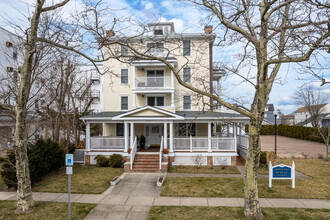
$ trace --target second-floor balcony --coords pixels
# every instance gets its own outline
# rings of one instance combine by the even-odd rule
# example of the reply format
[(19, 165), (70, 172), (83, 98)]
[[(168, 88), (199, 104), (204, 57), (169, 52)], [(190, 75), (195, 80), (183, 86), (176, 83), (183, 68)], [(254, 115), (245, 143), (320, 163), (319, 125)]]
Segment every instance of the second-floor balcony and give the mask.
[(135, 85), (133, 88), (133, 90), (138, 91), (144, 91), (149, 89), (158, 90), (173, 90), (174, 88), (172, 84), (172, 78), (169, 76), (156, 76), (154, 77), (136, 77), (135, 81)]
[(93, 98), (99, 99), (100, 97), (100, 91), (98, 90), (91, 90), (90, 92), (89, 90), (88, 97)]

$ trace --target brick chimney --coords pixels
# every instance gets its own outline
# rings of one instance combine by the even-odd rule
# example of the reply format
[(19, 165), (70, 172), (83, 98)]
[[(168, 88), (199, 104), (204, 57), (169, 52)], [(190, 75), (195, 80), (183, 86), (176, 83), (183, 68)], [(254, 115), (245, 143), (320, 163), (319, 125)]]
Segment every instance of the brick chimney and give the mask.
[(204, 33), (207, 34), (211, 34), (213, 31), (213, 26), (211, 25), (206, 25), (204, 28)]
[(108, 30), (107, 32), (106, 30), (106, 35), (107, 37), (111, 37), (115, 36), (115, 32), (112, 30)]

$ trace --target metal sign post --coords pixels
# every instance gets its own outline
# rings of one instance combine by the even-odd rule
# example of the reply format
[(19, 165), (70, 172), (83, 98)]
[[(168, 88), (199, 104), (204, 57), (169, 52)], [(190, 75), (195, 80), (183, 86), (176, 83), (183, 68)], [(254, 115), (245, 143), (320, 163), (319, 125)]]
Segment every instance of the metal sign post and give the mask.
[(70, 203), (70, 199), (71, 183), (71, 176), (73, 172), (73, 154), (66, 154), (66, 173), (68, 176), (68, 218), (69, 220), (71, 219), (70, 216), (70, 210), (71, 208)]

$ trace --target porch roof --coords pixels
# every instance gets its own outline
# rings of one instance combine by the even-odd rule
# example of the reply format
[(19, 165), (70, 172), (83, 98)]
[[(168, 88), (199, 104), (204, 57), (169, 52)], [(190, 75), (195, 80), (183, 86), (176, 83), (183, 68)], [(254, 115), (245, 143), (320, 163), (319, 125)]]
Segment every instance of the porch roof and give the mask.
[[(160, 120), (161, 118), (169, 120), (178, 120), (182, 121), (187, 120), (199, 120), (203, 121), (208, 120), (217, 121), (215, 120), (232, 121), (230, 120), (237, 121), (248, 122), (249, 118), (243, 115), (239, 114), (222, 112), (218, 112), (204, 111), (205, 112), (197, 111), (183, 111), (169, 112), (165, 110), (159, 108), (148, 106), (129, 111), (108, 111), (90, 115), (85, 116), (81, 118), (82, 120), (93, 121), (107, 121), (130, 120), (140, 120), (141, 118), (151, 120)], [(166, 114), (166, 116), (152, 116), (154, 115), (146, 116), (134, 116), (130, 113), (138, 112), (146, 109), (151, 109), (155, 110), (160, 111)], [(125, 117), (127, 114), (128, 118)]]

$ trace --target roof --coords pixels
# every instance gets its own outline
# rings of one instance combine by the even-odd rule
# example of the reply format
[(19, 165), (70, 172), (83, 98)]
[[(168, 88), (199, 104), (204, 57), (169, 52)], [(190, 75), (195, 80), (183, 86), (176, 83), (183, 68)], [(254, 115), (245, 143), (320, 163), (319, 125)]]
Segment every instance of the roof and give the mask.
[(274, 105), (272, 104), (266, 104), (266, 107), (268, 107), (268, 111), (274, 111)]
[[(295, 112), (294, 110), (293, 115), (294, 113), (303, 112), (308, 112), (308, 108), (305, 106), (300, 108), (298, 108)], [(313, 108), (315, 107), (316, 108), (322, 108), (328, 104), (329, 103), (324, 103), (326, 104), (312, 105), (309, 107)]]

